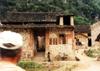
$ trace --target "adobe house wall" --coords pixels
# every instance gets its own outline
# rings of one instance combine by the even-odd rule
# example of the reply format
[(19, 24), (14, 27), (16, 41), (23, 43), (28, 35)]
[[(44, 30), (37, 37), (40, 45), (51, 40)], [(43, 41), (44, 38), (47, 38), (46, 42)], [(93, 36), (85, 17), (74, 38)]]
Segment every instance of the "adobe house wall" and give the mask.
[[(47, 57), (47, 53), (50, 49), (50, 52), (52, 50), (53, 51), (57, 51), (58, 49), (58, 52), (56, 52), (53, 54), (55, 57), (55, 54), (62, 50), (63, 51), (64, 49), (65, 51), (67, 47), (70, 47), (72, 50), (72, 48), (74, 45), (73, 46), (74, 40), (73, 42), (74, 38), (74, 31), (70, 29), (62, 28), (52, 28), (54, 29), (51, 28), (50, 30), (50, 28), (46, 30), (45, 37), (45, 42), (46, 40), (45, 44), (46, 48), (44, 49), (46, 49), (45, 54)], [(36, 51), (34, 41), (35, 43), (34, 37), (34, 33), (33, 29), (25, 28), (6, 28), (2, 27), (4, 28), (0, 28), (0, 31), (8, 30), (16, 32), (21, 34), (23, 37), (24, 44), (23, 45), (23, 50), (21, 59), (24, 60), (32, 60), (33, 59), (35, 54), (34, 55), (35, 51)], [(52, 45), (50, 45), (50, 37), (52, 37), (52, 33), (53, 34), (57, 35), (57, 44), (55, 43), (53, 43), (57, 45), (54, 45), (56, 47), (51, 47)], [(64, 39), (66, 41), (62, 41), (64, 40), (62, 39), (59, 37), (61, 34), (61, 37), (64, 33)], [(61, 50), (59, 47), (61, 46)], [(65, 48), (62, 49), (63, 46)], [(56, 40), (53, 41), (56, 42)], [(65, 42), (64, 43), (64, 44), (61, 43)]]
[(30, 29), (24, 29), (22, 33), (22, 34), (24, 38), (24, 45), (23, 52), (22, 56), (23, 54), (22, 59), (28, 60), (32, 60), (33, 59), (35, 50), (34, 45), (34, 35), (32, 30)]
[[(59, 54), (60, 52), (65, 53), (67, 52), (67, 49), (73, 50), (72, 49), (75, 44), (74, 43), (74, 31), (70, 29), (72, 29), (73, 28), (67, 29), (69, 28), (50, 28), (46, 33), (46, 54), (45, 52), (46, 56), (45, 54), (46, 58), (49, 51), (51, 55), (51, 59), (54, 60), (55, 56)], [(64, 40), (64, 41), (63, 42), (63, 40)]]

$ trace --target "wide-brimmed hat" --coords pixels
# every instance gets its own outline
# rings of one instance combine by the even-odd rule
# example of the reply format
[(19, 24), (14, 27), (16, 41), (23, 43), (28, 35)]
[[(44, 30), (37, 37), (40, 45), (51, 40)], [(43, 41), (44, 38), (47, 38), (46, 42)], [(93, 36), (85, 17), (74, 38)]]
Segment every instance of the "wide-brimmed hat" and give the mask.
[(4, 32), (0, 32), (0, 48), (6, 49), (13, 50), (20, 48), (23, 46), (23, 39), (21, 35), (21, 34), (15, 32), (9, 31), (2, 31)]

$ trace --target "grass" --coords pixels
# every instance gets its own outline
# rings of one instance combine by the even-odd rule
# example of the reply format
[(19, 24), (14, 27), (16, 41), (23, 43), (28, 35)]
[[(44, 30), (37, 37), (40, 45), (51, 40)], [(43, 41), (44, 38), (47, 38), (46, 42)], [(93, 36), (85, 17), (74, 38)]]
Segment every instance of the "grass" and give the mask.
[(43, 65), (36, 63), (32, 61), (21, 61), (18, 63), (18, 67), (19, 66), (26, 70), (27, 71), (47, 71), (46, 67), (43, 66)]
[[(21, 67), (27, 71), (59, 71), (60, 70), (60, 71), (70, 71), (77, 66), (77, 63), (72, 61), (71, 62), (67, 62), (65, 61), (63, 64), (62, 62), (56, 63), (56, 62), (52, 64), (51, 65), (49, 69), (46, 65), (39, 64), (32, 61), (20, 61), (18, 64)], [(57, 66), (55, 64), (57, 64)], [(49, 70), (50, 69), (50, 70)]]

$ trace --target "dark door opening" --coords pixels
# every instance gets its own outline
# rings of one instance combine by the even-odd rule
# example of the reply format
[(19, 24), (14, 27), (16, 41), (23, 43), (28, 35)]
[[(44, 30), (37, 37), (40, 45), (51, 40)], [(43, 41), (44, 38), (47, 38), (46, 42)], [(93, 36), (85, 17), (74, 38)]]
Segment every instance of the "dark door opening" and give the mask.
[(45, 52), (45, 34), (44, 29), (36, 29), (34, 32), (34, 36), (35, 42), (34, 40), (35, 44), (35, 45), (37, 52)]
[(88, 46), (91, 47), (92, 46), (92, 42), (91, 38), (88, 38)]

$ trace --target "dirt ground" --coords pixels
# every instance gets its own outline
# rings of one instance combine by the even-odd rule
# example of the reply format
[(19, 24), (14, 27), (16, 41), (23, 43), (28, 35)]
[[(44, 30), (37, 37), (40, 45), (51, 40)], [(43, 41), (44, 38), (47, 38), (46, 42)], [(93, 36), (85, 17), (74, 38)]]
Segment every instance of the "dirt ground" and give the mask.
[[(49, 62), (45, 63), (45, 62), (41, 64), (45, 64), (46, 67), (47, 65), (48, 71), (100, 71), (100, 61), (96, 61), (96, 58), (91, 58), (87, 56), (84, 54), (84, 50), (80, 50), (77, 52), (75, 52), (75, 55), (81, 60), (79, 61), (59, 61)], [(40, 59), (39, 57), (38, 59)]]
[(94, 61), (89, 61), (87, 62), (82, 63), (84, 62), (81, 63), (80, 61), (80, 63), (77, 67), (70, 71), (100, 71), (100, 62)]
[(100, 61), (96, 61), (98, 60), (95, 58), (91, 58), (85, 55), (83, 51), (82, 53), (82, 50), (79, 50), (77, 54), (76, 52), (77, 58), (78, 56), (80, 60), (77, 67), (72, 70), (73, 71), (100, 71)]

